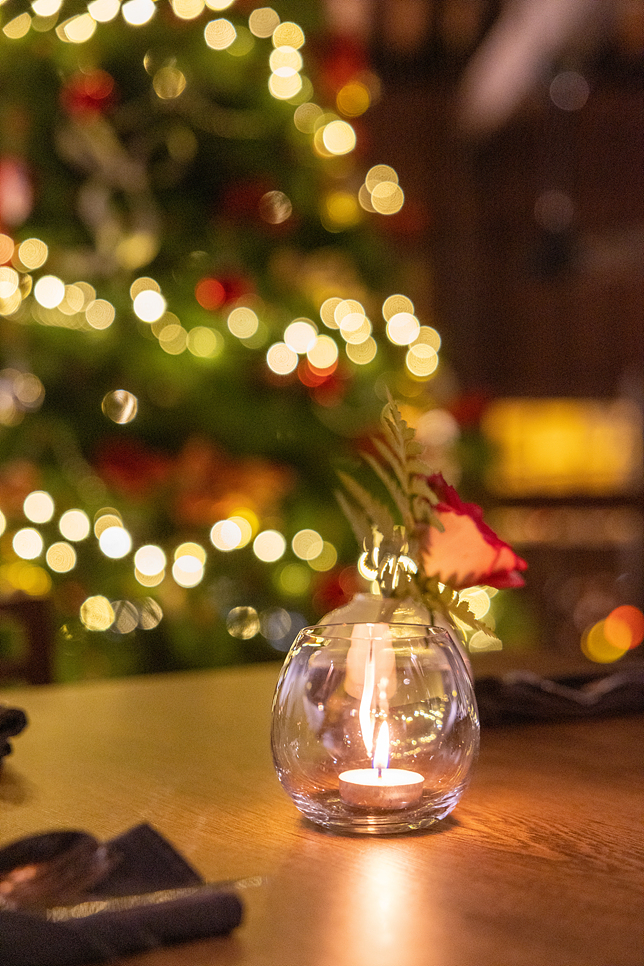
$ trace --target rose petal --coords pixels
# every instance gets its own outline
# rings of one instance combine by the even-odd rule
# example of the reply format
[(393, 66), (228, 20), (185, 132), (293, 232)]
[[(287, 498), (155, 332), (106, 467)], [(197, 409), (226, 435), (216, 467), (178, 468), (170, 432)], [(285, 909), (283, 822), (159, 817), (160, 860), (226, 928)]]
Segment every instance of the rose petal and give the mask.
[(427, 479), (440, 501), (434, 509), (443, 527), (443, 532), (432, 526), (427, 529), (425, 545), (421, 547), (421, 556), (425, 572), (429, 576), (437, 576), (444, 583), (450, 583), (456, 590), (481, 583), (499, 589), (524, 586), (520, 572), (527, 568), (526, 562), (516, 555), (510, 546), (499, 538), (491, 528), (484, 522), (481, 508), (477, 504), (463, 502), (454, 488), (448, 485), (439, 473)]

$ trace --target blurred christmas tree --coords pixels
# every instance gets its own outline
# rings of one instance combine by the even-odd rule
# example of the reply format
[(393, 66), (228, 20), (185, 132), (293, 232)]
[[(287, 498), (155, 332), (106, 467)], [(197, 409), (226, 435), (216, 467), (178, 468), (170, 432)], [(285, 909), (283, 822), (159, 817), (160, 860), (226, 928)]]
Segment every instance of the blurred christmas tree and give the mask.
[(2, 6), (0, 170), (0, 505), (2, 517), (0, 592), (45, 597), (53, 602), (57, 632), (57, 675), (65, 677), (223, 664), (278, 656), (299, 629), (351, 593), (342, 572), (355, 558), (354, 542), (334, 501), (335, 470), (377, 422), (386, 385), (423, 386), (438, 366), (439, 333), (416, 318), (413, 305), (400, 290), (391, 239), (410, 225), (395, 171), (366, 161), (361, 123), (378, 89), (361, 47), (325, 34), (321, 4), (281, 3), (274, 9), (231, 0), (90, 0), (9, 0)]

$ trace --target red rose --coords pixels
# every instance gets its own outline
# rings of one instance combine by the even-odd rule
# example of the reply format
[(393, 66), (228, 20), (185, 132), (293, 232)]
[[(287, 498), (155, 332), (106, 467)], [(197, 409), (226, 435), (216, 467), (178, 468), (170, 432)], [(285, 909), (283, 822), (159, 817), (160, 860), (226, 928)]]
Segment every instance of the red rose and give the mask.
[(440, 473), (428, 477), (428, 483), (440, 500), (434, 509), (445, 531), (441, 531), (434, 527), (427, 527), (426, 540), (420, 551), (425, 573), (429, 576), (437, 576), (444, 583), (448, 582), (456, 589), (482, 584), (501, 589), (520, 587), (524, 584), (520, 571), (527, 569), (527, 563), (516, 555), (510, 546), (499, 538), (484, 521), (481, 508), (477, 504), (463, 502), (454, 488), (447, 484)]

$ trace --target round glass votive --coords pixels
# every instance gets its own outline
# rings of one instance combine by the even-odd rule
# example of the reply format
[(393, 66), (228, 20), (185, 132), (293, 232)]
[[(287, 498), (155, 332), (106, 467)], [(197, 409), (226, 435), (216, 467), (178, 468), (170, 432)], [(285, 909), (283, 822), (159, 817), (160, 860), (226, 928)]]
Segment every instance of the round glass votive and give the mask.
[(463, 652), (445, 629), (426, 625), (381, 622), (329, 624), (306, 628), (299, 633), (285, 661), (274, 695), (271, 741), (277, 777), (298, 808), (310, 821), (331, 829), (371, 834), (385, 834), (425, 828), (451, 812), (467, 786), (470, 770), (478, 752), (479, 723), (472, 681)]

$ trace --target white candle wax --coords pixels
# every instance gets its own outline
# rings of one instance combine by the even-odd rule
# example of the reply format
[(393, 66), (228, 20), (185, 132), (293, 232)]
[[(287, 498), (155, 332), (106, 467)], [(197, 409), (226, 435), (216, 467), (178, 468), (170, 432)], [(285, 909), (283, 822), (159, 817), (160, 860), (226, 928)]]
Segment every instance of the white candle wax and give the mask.
[(424, 780), (421, 774), (403, 769), (389, 768), (370, 768), (352, 770), (341, 773), (339, 777), (339, 786), (340, 798), (345, 804), (365, 808), (398, 809), (418, 804), (422, 799)]

